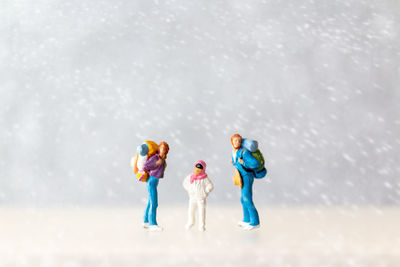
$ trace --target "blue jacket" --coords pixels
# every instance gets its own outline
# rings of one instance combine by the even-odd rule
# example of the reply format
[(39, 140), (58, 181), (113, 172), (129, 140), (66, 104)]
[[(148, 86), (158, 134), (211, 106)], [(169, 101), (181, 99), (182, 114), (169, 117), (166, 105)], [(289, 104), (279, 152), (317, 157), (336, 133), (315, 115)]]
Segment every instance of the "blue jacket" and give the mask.
[[(250, 173), (252, 173), (251, 170), (260, 167), (260, 162), (252, 156), (252, 155), (248, 150), (241, 148), (236, 152), (232, 152), (232, 162), (233, 164), (238, 170), (242, 176), (247, 175)], [(242, 158), (244, 163), (243, 162), (243, 166), (239, 161), (239, 158)], [(243, 157), (242, 155), (243, 152)]]

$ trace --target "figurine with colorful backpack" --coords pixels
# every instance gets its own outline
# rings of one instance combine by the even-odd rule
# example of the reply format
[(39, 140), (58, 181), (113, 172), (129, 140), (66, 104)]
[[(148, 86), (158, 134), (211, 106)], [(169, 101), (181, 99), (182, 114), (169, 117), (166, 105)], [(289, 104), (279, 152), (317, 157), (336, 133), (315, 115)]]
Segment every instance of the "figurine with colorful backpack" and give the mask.
[(143, 169), (149, 176), (146, 183), (148, 192), (148, 203), (145, 210), (143, 220), (143, 227), (151, 231), (161, 231), (164, 229), (159, 226), (156, 219), (156, 215), (158, 204), (158, 194), (157, 189), (160, 179), (164, 177), (164, 173), (167, 166), (166, 160), (169, 149), (169, 145), (165, 142), (161, 142), (157, 147), (156, 153), (149, 157), (147, 159), (143, 167)]
[(133, 170), (137, 177), (139, 181), (143, 182), (147, 182), (149, 175), (144, 169), (144, 166), (148, 158), (152, 156), (156, 153), (158, 149), (158, 145), (153, 141), (144, 141), (144, 143), (137, 147), (137, 153), (131, 160), (131, 165), (133, 168)]
[(238, 223), (239, 226), (246, 230), (252, 230), (260, 227), (260, 223), (258, 213), (253, 202), (253, 196), (252, 187), (254, 182), (254, 178), (264, 178), (267, 172), (265, 168), (265, 161), (258, 147), (258, 142), (251, 140), (242, 138), (239, 134), (236, 134), (231, 137), (231, 143), (233, 148), (232, 155), (232, 163), (236, 169), (236, 172), (233, 178), (234, 180), (234, 184), (239, 186), (241, 189), (241, 201), (243, 212), (243, 220)]

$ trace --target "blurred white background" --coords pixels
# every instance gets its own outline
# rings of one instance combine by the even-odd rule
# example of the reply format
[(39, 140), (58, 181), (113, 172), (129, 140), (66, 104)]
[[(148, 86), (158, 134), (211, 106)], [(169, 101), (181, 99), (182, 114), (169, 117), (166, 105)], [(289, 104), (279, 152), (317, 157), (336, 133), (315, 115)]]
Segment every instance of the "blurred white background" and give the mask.
[[(28, 210), (50, 219), (60, 207), (85, 207), (91, 215), (90, 207), (137, 207), (126, 213), (136, 218), (132, 225), (137, 228), (147, 193), (144, 184), (137, 182), (128, 163), (143, 140), (167, 141), (170, 145), (166, 175), (159, 185), (160, 213), (177, 206), (174, 227), (184, 221), (187, 197), (181, 183), (197, 159), (207, 161), (209, 175), (216, 186), (208, 201), (212, 209), (232, 209), (240, 216), (239, 192), (232, 184), (233, 168), (230, 164), (230, 136), (236, 132), (259, 141), (269, 171), (268, 178), (255, 182), (255, 201), (260, 210), (268, 210), (265, 206), (288, 207), (307, 207), (312, 222), (313, 211), (350, 210), (362, 228), (363, 221), (371, 221), (379, 210), (384, 216), (364, 232), (375, 233), (366, 244), (380, 238), (378, 231), (384, 220), (390, 225), (399, 218), (400, 190), (400, 87), (400, 6), (397, 0), (384, 0), (230, 1), (73, 0), (1, 0), (0, 5), (0, 202), (2, 211), (0, 219), (4, 233), (12, 233), (13, 225), (26, 225), (16, 232), (28, 234), (34, 248), (38, 240), (52, 240), (56, 235), (43, 233), (35, 239), (29, 233), (41, 232), (35, 227), (54, 225), (56, 233), (68, 220), (30, 224), (35, 218)], [(398, 244), (400, 238), (394, 227), (389, 227), (378, 247), (388, 255), (399, 255), (384, 249), (389, 244)], [(10, 234), (3, 244), (12, 249), (2, 256), (18, 252), (19, 237)], [(266, 225), (254, 247), (263, 247), (268, 238)], [(79, 213), (69, 213), (67, 208), (63, 217), (79, 221)], [(92, 218), (105, 218), (110, 210), (106, 209)], [(347, 223), (326, 220), (347, 230)], [(281, 210), (277, 208), (270, 216), (279, 218)], [(283, 237), (281, 254), (285, 252), (287, 240)], [(296, 213), (287, 216), (290, 222), (296, 222)], [(226, 227), (227, 237), (237, 235)], [(46, 265), (46, 258), (39, 257), (38, 263)], [(113, 225), (99, 219), (107, 229)], [(166, 233), (167, 244), (174, 235)], [(274, 266), (287, 264), (278, 260)], [(322, 243), (334, 244), (331, 238)], [(228, 245), (236, 240), (225, 239)], [(388, 206), (396, 211), (387, 213)], [(6, 264), (21, 264), (11, 260)], [(265, 222), (269, 216), (262, 212)], [(172, 216), (164, 213), (166, 220)]]
[(217, 185), (213, 200), (220, 202), (232, 202), (230, 151), (230, 136), (236, 132), (258, 141), (266, 158), (271, 184), (259, 183), (259, 201), (267, 203), (370, 204), (400, 204), (399, 162), (400, 130), (400, 69), (399, 6), (397, 1), (197, 1), (98, 1), (64, 0), (17, 1), (5, 0), (0, 5), (0, 203), (39, 204), (39, 205), (109, 203), (133, 204), (144, 198), (143, 185), (136, 182), (129, 167), (129, 159), (144, 140), (167, 141), (171, 147), (166, 178), (159, 186), (165, 202), (181, 202), (186, 198), (180, 182), (190, 172), (195, 161), (202, 158), (209, 164), (208, 172)]

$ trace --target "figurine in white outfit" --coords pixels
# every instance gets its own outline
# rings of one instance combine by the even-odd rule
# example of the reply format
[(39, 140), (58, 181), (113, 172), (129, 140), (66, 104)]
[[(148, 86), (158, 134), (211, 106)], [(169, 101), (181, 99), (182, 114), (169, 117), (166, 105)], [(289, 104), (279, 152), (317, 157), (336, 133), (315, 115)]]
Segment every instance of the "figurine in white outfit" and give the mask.
[(209, 193), (213, 190), (214, 186), (210, 179), (208, 177), (206, 173), (206, 162), (200, 160), (195, 163), (194, 172), (190, 175), (184, 179), (183, 186), (189, 195), (189, 202), (188, 221), (186, 225), (186, 229), (190, 229), (194, 225), (195, 221), (195, 215), (196, 209), (198, 209), (199, 231), (205, 231), (206, 204), (206, 199)]

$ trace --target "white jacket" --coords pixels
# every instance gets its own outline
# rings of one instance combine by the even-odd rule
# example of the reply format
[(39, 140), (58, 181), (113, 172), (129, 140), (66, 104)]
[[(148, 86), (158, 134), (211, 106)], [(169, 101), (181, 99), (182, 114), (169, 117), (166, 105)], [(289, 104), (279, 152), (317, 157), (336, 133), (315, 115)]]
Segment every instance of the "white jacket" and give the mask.
[(210, 179), (207, 177), (203, 179), (199, 180), (194, 180), (193, 183), (190, 183), (190, 179), (191, 175), (189, 175), (184, 179), (183, 184), (183, 186), (188, 193), (190, 198), (192, 199), (196, 199), (201, 200), (205, 199), (212, 190), (213, 190), (214, 186)]

